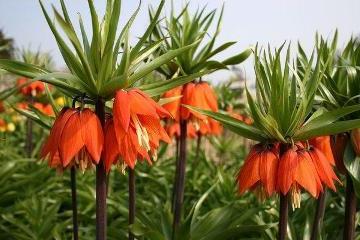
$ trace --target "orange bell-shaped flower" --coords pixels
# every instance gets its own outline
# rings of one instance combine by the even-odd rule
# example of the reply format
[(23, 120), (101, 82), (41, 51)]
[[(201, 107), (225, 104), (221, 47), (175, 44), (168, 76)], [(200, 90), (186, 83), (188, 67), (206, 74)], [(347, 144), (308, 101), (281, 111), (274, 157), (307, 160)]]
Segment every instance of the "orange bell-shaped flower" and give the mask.
[(310, 156), (313, 161), (313, 163), (315, 166), (319, 177), (322, 182), (328, 187), (334, 191), (336, 191), (336, 186), (335, 188), (334, 180), (340, 182), (333, 170), (332, 167), (331, 163), (329, 163), (328, 159), (324, 153), (319, 149), (315, 147), (311, 147), (309, 151)]
[(112, 164), (117, 163), (117, 157), (119, 156), (127, 166), (134, 169), (137, 159), (146, 159), (151, 163), (149, 152), (156, 160), (156, 151), (159, 146), (159, 141), (171, 142), (169, 137), (161, 124), (160, 119), (166, 117), (172, 117), (169, 113), (144, 93), (137, 89), (128, 91), (121, 90), (116, 93), (113, 108), (113, 118), (107, 121), (105, 129), (105, 145), (104, 156), (106, 169), (109, 171)]
[(163, 105), (163, 108), (169, 112), (175, 121), (179, 122), (180, 120), (180, 114), (181, 100), (183, 88), (184, 87), (180, 86), (167, 91), (163, 96), (163, 98), (172, 98), (177, 97), (177, 99)]
[(279, 165), (278, 174), (278, 180), (277, 184), (281, 192), (285, 195), (290, 191), (292, 202), (293, 208), (299, 208), (301, 200), (301, 188), (302, 188), (309, 192), (313, 197), (317, 198), (322, 189), (321, 181), (318, 175), (317, 170), (310, 155), (307, 150), (303, 148), (301, 144), (297, 144), (285, 151), (285, 153), (281, 157)]
[[(214, 92), (211, 88), (208, 83), (204, 82), (198, 83), (189, 83), (184, 86), (182, 101), (182, 104), (193, 106), (206, 110), (210, 110), (216, 112), (218, 111), (217, 100), (216, 96)], [(183, 107), (181, 110), (181, 119), (188, 120), (196, 122), (201, 121), (205, 121), (209, 118), (199, 113), (195, 112)]]
[(277, 175), (278, 169), (279, 159), (278, 150), (273, 144), (267, 145), (256, 144), (252, 148), (246, 159), (244, 164), (241, 168), (237, 176), (238, 189), (240, 194), (244, 193), (247, 189), (255, 189), (260, 196), (260, 198), (268, 197), (272, 195), (276, 190)]
[(49, 116), (53, 116), (54, 114), (54, 112), (51, 105), (49, 104), (45, 104), (36, 102), (36, 103), (33, 104), (33, 107), (40, 111), (42, 113)]
[(331, 137), (329, 136), (319, 136), (321, 137), (316, 137), (312, 139), (309, 140), (310, 145), (318, 149), (324, 154), (326, 158), (331, 164), (331, 165), (335, 165), (335, 162), (331, 146)]
[(42, 149), (41, 156), (43, 159), (47, 158), (50, 167), (61, 169), (74, 165), (79, 167), (83, 171), (95, 164), (99, 163), (103, 145), (103, 133), (101, 124), (95, 113), (91, 110), (87, 108), (83, 109), (77, 108), (64, 108), (59, 114)]
[[(36, 96), (44, 92), (45, 91), (45, 87), (43, 82), (39, 81), (35, 81), (26, 86), (21, 88), (20, 91), (23, 95), (30, 96)], [(28, 82), (28, 79), (24, 77), (22, 77), (17, 80), (17, 85), (20, 86)]]

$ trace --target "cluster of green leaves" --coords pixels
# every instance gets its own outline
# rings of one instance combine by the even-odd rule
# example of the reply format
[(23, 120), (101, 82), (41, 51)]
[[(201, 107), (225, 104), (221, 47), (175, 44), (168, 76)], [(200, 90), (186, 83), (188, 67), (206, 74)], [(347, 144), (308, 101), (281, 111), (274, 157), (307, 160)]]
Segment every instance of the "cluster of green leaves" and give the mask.
[[(162, 65), (167, 63), (180, 54), (186, 53), (198, 43), (196, 42), (171, 50), (163, 54), (154, 56), (154, 52), (162, 43), (163, 39), (147, 44), (146, 42), (155, 27), (164, 4), (164, 0), (161, 1), (152, 19), (145, 32), (133, 46), (129, 41), (130, 29), (140, 9), (140, 5), (118, 34), (121, 0), (107, 0), (106, 11), (102, 21), (98, 17), (92, 0), (88, 1), (92, 22), (92, 39), (88, 38), (80, 15), (79, 22), (81, 36), (78, 35), (68, 13), (65, 3), (61, 0), (62, 14), (53, 6), (56, 21), (71, 44), (67, 44), (62, 35), (51, 19), (42, 2), (40, 4), (48, 24), (55, 38), (70, 73), (58, 72), (51, 72), (39, 66), (18, 61), (0, 60), (0, 68), (13, 73), (52, 84), (69, 97), (79, 96), (85, 93), (91, 100), (100, 97), (107, 99), (112, 98), (115, 91), (122, 88), (131, 88), (135, 83), (149, 74)], [(158, 95), (167, 90), (190, 81), (204, 74), (198, 71), (192, 75), (170, 82), (161, 82), (155, 85), (144, 86), (145, 91), (151, 91), (152, 95)], [(17, 90), (12, 89), (7, 91), (3, 98)]]
[[(215, 48), (215, 43), (220, 31), (223, 12), (223, 7), (218, 18), (215, 28), (215, 32), (211, 34), (210, 28), (214, 25), (213, 23), (216, 16), (216, 10), (206, 12), (206, 7), (198, 10), (192, 15), (190, 12), (187, 4), (178, 15), (172, 7), (170, 16), (164, 19), (165, 23), (159, 22), (150, 36), (150, 42), (157, 42), (163, 39), (163, 43), (156, 52), (159, 55), (165, 54), (166, 52), (184, 47), (188, 45), (194, 45), (189, 51), (183, 52), (171, 61), (159, 67), (157, 70), (162, 74), (168, 78), (179, 75), (189, 75), (206, 70), (209, 71), (215, 71), (221, 69), (227, 69), (227, 66), (239, 64), (248, 58), (251, 54), (251, 50), (247, 49), (243, 52), (221, 61), (217, 61), (212, 58), (218, 54), (235, 44), (237, 42), (227, 42)], [(157, 17), (150, 8), (149, 12), (151, 23)]]
[[(334, 109), (347, 106), (359, 105), (360, 89), (360, 41), (356, 38), (351, 38), (348, 42), (343, 50), (339, 51), (337, 44), (337, 34), (336, 32), (331, 42), (325, 40), (321, 37), (317, 38), (318, 49), (324, 49), (321, 53), (322, 59), (329, 58), (332, 60), (326, 69), (326, 78), (321, 85), (319, 90), (319, 94), (324, 105), (329, 109)], [(346, 119), (353, 119), (357, 118), (358, 114), (353, 115), (346, 116)]]
[[(326, 78), (321, 85), (319, 89), (319, 95), (321, 103), (329, 110), (337, 109), (343, 107), (354, 107), (359, 106), (360, 88), (360, 41), (356, 38), (351, 38), (343, 49), (339, 51), (337, 43), (338, 35), (336, 31), (331, 41), (328, 41), (321, 37), (317, 36), (316, 40), (318, 49), (324, 49), (320, 55), (322, 59), (327, 58), (331, 59), (330, 63), (326, 69)], [(353, 181), (353, 185), (355, 186), (355, 191), (358, 197), (360, 196), (360, 176), (359, 172), (360, 164), (360, 159), (354, 152), (351, 142), (348, 142), (344, 155), (344, 164)], [(359, 117), (359, 112), (355, 112), (345, 116), (343, 118), (349, 121), (356, 121)]]
[(281, 55), (284, 44), (279, 49), (275, 50), (274, 55), (270, 49), (266, 52), (255, 49), (255, 65), (256, 83), (255, 98), (251, 95), (250, 90), (246, 88), (247, 97), (250, 113), (254, 121), (252, 126), (247, 125), (240, 121), (220, 113), (214, 113), (190, 107), (189, 108), (209, 116), (221, 122), (230, 129), (243, 136), (254, 140), (263, 142), (270, 141), (278, 141), (286, 143), (291, 143), (292, 141), (307, 140), (313, 137), (334, 134), (347, 131), (360, 126), (360, 119), (339, 121), (338, 120), (345, 116), (360, 110), (360, 105), (346, 106), (330, 110), (320, 108), (314, 112), (314, 101), (318, 88), (323, 81), (325, 76), (324, 70), (329, 65), (328, 60), (320, 57), (322, 53), (321, 48), (316, 58), (314, 52), (309, 59), (301, 58), (301, 64), (292, 63), (290, 53), (290, 45), (287, 51), (285, 59), (281, 59)]

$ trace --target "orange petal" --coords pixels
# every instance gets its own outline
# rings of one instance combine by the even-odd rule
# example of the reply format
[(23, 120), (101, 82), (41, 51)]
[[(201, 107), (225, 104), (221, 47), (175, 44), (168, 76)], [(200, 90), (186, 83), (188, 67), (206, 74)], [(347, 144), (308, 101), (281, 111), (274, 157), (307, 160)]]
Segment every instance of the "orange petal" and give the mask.
[(89, 109), (85, 109), (80, 112), (80, 120), (82, 127), (82, 135), (86, 148), (93, 160), (97, 163), (100, 161), (101, 154), (103, 146), (104, 138), (102, 128), (100, 121), (94, 112), (93, 112)]
[[(173, 118), (173, 117), (169, 112), (169, 111), (161, 106), (151, 98), (145, 93), (138, 89), (134, 89), (131, 91), (135, 92), (143, 97), (148, 103), (152, 105), (152, 106), (156, 111), (156, 112), (160, 118)], [(178, 99), (177, 101), (179, 101)]]
[(59, 146), (59, 153), (63, 163), (63, 166), (66, 167), (71, 161), (79, 152), (84, 146), (84, 142), (82, 136), (82, 127), (80, 120), (80, 116), (78, 112), (71, 116), (64, 127), (63, 131), (61, 135)]
[(63, 132), (64, 127), (71, 116), (76, 113), (76, 109), (63, 108), (59, 114), (58, 118), (56, 119), (52, 128), (49, 136), (45, 143), (41, 152), (41, 157), (44, 158), (49, 154), (50, 154), (50, 161), (52, 161), (52, 159), (58, 152), (59, 144), (62, 132)]
[(114, 124), (112, 119), (111, 119), (106, 122), (104, 129), (105, 133), (105, 137), (104, 152), (103, 152), (105, 167), (107, 172), (109, 172), (112, 166), (119, 154), (118, 147), (118, 145), (115, 133)]
[(159, 117), (154, 106), (148, 99), (138, 92), (134, 90), (130, 91), (129, 90), (130, 103), (130, 107), (131, 113), (142, 115), (156, 117), (154, 118), (159, 118)]
[(326, 158), (326, 157), (319, 149), (315, 148), (314, 148), (309, 152), (316, 169), (321, 181), (323, 182), (330, 188), (334, 191), (336, 191), (336, 188), (333, 181), (334, 180), (340, 181), (337, 177), (333, 170), (331, 165)]
[(267, 151), (263, 151), (261, 154), (260, 163), (260, 177), (264, 187), (268, 196), (270, 196), (274, 193), (276, 189), (277, 177), (278, 166), (279, 160), (277, 156), (272, 152), (272, 151), (268, 150)]
[[(171, 115), (176, 121), (180, 121), (180, 112), (181, 98), (180, 98), (168, 103), (167, 103), (163, 105), (163, 108), (168, 111)], [(167, 92), (163, 95), (163, 98), (177, 97), (182, 95), (183, 86), (179, 86)]]
[(322, 137), (317, 137), (310, 140), (309, 141), (310, 144), (320, 150), (325, 156), (328, 161), (334, 166), (335, 164), (334, 156), (332, 151), (331, 144), (331, 137), (329, 136), (320, 136)]
[(116, 92), (115, 98), (113, 106), (113, 112), (114, 118), (115, 130), (119, 126), (120, 126), (127, 132), (129, 127), (130, 119), (130, 98), (127, 92), (122, 90), (120, 90)]
[(278, 182), (277, 184), (279, 188), (284, 195), (287, 194), (294, 181), (295, 169), (297, 167), (298, 163), (296, 148), (290, 148), (282, 155), (279, 163), (278, 176)]
[(302, 151), (298, 153), (298, 164), (296, 168), (295, 175), (295, 181), (306, 190), (314, 197), (318, 196), (319, 191), (322, 191), (320, 180), (318, 176), (318, 174), (309, 154), (304, 151)]
[(213, 111), (217, 112), (218, 110), (217, 98), (215, 93), (213, 89), (212, 89), (208, 83), (204, 82), (203, 82), (201, 83), (200, 83), (203, 89), (207, 104), (208, 104), (212, 111)]
[[(181, 103), (187, 105), (191, 105), (192, 101), (192, 95), (194, 94), (195, 84), (193, 83), (187, 83), (184, 87), (183, 92), (183, 96), (181, 100)], [(180, 111), (181, 118), (185, 120), (189, 118), (190, 117), (190, 113), (189, 109), (185, 107), (182, 107), (181, 106)]]
[(254, 186), (260, 179), (259, 170), (260, 159), (260, 155), (261, 154), (258, 153), (254, 154), (249, 154), (249, 156), (245, 159), (245, 163), (244, 164), (240, 170), (237, 177), (238, 187), (239, 193), (241, 194), (245, 192), (248, 189)]

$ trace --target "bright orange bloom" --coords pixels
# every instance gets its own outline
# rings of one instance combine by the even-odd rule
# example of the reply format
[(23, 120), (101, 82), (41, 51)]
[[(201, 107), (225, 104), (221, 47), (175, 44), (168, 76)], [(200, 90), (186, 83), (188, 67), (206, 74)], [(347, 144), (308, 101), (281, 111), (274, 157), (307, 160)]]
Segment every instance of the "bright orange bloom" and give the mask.
[(41, 158), (47, 158), (50, 167), (61, 169), (71, 166), (76, 165), (83, 171), (95, 164), (99, 163), (103, 145), (103, 133), (100, 121), (92, 110), (86, 108), (82, 110), (79, 108), (76, 109), (72, 108), (64, 108), (59, 114), (54, 123), (49, 136), (44, 145), (41, 154)]
[(342, 133), (335, 136), (335, 140), (333, 146), (332, 145), (335, 158), (335, 163), (337, 168), (340, 173), (345, 174), (346, 172), (346, 167), (345, 169), (343, 158), (346, 146), (347, 146), (349, 139), (348, 135), (346, 133)]
[(276, 187), (279, 158), (278, 149), (273, 145), (267, 145), (255, 144), (252, 148), (246, 159), (244, 164), (240, 170), (237, 177), (238, 189), (240, 194), (244, 193), (247, 189), (253, 189), (257, 190), (261, 198), (271, 196), (277, 190)]
[(166, 132), (161, 124), (160, 119), (166, 117), (172, 117), (169, 113), (152, 99), (144, 93), (137, 89), (127, 91), (121, 90), (116, 92), (113, 108), (113, 119), (109, 119), (106, 124), (105, 131), (105, 145), (104, 156), (106, 169), (109, 171), (112, 164), (116, 163), (118, 155), (129, 168), (134, 168), (137, 159), (146, 159), (151, 163), (149, 152), (156, 158), (156, 151), (159, 146), (160, 140), (170, 143), (170, 139)]
[(197, 130), (198, 134), (205, 135), (215, 135), (217, 136), (221, 134), (223, 129), (222, 128), (221, 124), (217, 121), (210, 118), (206, 121), (208, 122), (201, 121), (200, 123), (200, 127), (198, 131)]
[(252, 125), (254, 121), (252, 121), (254, 120), (249, 117), (244, 117), (244, 122), (249, 125)]
[(54, 115), (54, 112), (52, 106), (49, 104), (43, 104), (43, 112), (45, 115), (52, 116)]
[(49, 116), (53, 116), (54, 114), (52, 107), (50, 104), (44, 104), (36, 102), (36, 103), (33, 104), (34, 108), (35, 108), (44, 114)]
[[(179, 137), (180, 137), (180, 125), (178, 122), (174, 122), (170, 124), (166, 124), (165, 129), (167, 133), (170, 138)], [(187, 138), (191, 138), (190, 139), (198, 137), (195, 129), (193, 125), (189, 122), (187, 124)]]
[(27, 110), (28, 108), (28, 103), (24, 102), (21, 102), (16, 104), (18, 106), (16, 107), (23, 110)]
[(180, 115), (181, 99), (183, 88), (184, 87), (180, 86), (167, 91), (163, 96), (163, 98), (166, 98), (179, 97), (179, 98), (175, 100), (170, 102), (163, 105), (163, 108), (167, 110), (172, 116), (175, 121), (179, 122), (180, 120)]
[(335, 164), (335, 162), (331, 146), (331, 140), (330, 136), (321, 136), (309, 140), (310, 145), (320, 150), (325, 156), (328, 161), (334, 166)]
[(309, 192), (313, 197), (317, 197), (322, 190), (321, 180), (318, 175), (316, 166), (315, 166), (311, 157), (307, 150), (305, 149), (299, 144), (292, 147), (287, 150), (281, 157), (279, 165), (278, 174), (278, 186), (280, 191), (285, 195), (290, 191), (293, 207), (294, 208), (300, 207), (301, 193), (300, 188), (302, 188)]
[(336, 186), (335, 188), (334, 180), (340, 182), (340, 181), (337, 177), (332, 168), (332, 166), (329, 162), (328, 159), (323, 152), (319, 149), (315, 147), (311, 147), (309, 151), (309, 153), (317, 170), (318, 175), (321, 181), (328, 187), (334, 191), (336, 191)]
[(5, 132), (7, 128), (7, 124), (5, 120), (1, 118), (0, 119), (0, 132)]
[[(35, 81), (26, 86), (21, 88), (20, 91), (23, 95), (30, 96), (36, 96), (44, 92), (45, 90), (45, 88), (44, 83), (43, 83), (39, 81)], [(22, 77), (17, 80), (17, 85), (20, 86), (24, 84), (28, 81), (28, 79), (24, 77)]]
[[(193, 106), (206, 110), (210, 110), (216, 112), (218, 111), (217, 100), (216, 96), (214, 92), (211, 88), (208, 83), (204, 82), (198, 83), (189, 83), (184, 86), (182, 101), (182, 104)], [(181, 118), (187, 120), (194, 121), (195, 123), (199, 121), (206, 121), (208, 118), (200, 113), (194, 112), (184, 107), (180, 108)]]
[[(169, 103), (164, 104), (164, 108), (169, 111), (174, 118), (176, 122), (180, 122), (180, 120), (188, 120), (193, 124), (195, 128), (197, 133), (203, 135), (218, 135), (222, 132), (222, 128), (220, 124), (216, 121), (201, 114), (192, 111), (185, 107), (180, 105), (183, 104), (197, 107), (202, 109), (209, 110), (216, 112), (218, 111), (217, 99), (215, 94), (213, 90), (208, 83), (204, 82), (194, 83), (192, 82), (185, 85), (171, 90), (165, 93), (162, 97), (166, 98), (182, 96), (181, 99), (177, 99)], [(168, 126), (169, 132), (175, 133), (179, 127), (176, 125), (172, 125), (172, 123), (167, 123), (171, 125)], [(188, 135), (192, 135), (192, 129), (189, 134), (189, 124), (188, 126)]]

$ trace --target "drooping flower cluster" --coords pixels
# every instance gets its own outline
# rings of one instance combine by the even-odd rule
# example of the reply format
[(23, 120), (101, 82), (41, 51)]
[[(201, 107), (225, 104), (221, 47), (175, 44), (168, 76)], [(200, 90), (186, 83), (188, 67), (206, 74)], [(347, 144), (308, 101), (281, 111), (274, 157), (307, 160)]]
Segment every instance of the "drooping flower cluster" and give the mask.
[(222, 127), (217, 121), (198, 113), (190, 110), (182, 105), (188, 105), (215, 112), (218, 112), (217, 98), (213, 90), (207, 82), (199, 81), (201, 82), (191, 82), (173, 89), (167, 92), (163, 96), (163, 98), (176, 98), (175, 100), (165, 104), (163, 106), (173, 117), (173, 121), (168, 121), (166, 129), (168, 133), (171, 137), (180, 135), (180, 127), (179, 122), (182, 120), (187, 120), (189, 124), (187, 128), (188, 130), (187, 136), (191, 138), (196, 136), (197, 134), (204, 135), (219, 135), (222, 131)]
[[(104, 159), (107, 172), (110, 170), (111, 165), (118, 163), (134, 168), (137, 160), (144, 159), (151, 163), (150, 155), (156, 161), (156, 151), (161, 141), (170, 142), (169, 138), (159, 119), (172, 116), (164, 109), (160, 106), (152, 99), (144, 93), (136, 89), (128, 91), (120, 90), (116, 94), (113, 106), (113, 116), (107, 120), (105, 128), (105, 140)], [(119, 156), (122, 161), (116, 161)]]
[(59, 114), (53, 125), (49, 136), (44, 145), (40, 156), (44, 159), (48, 159), (49, 166), (61, 170), (70, 166), (77, 166), (83, 171), (88, 168), (91, 168), (93, 164), (99, 163), (103, 147), (103, 133), (100, 121), (99, 120), (93, 111), (87, 108), (64, 108)]
[(156, 160), (156, 151), (160, 144), (160, 141), (171, 142), (159, 119), (166, 117), (171, 117), (169, 113), (152, 99), (144, 93), (137, 89), (127, 91), (121, 90), (116, 93), (113, 108), (113, 116), (108, 117), (103, 130), (100, 121), (94, 112), (87, 108), (64, 108), (55, 121), (48, 138), (43, 147), (41, 155), (43, 159), (48, 159), (49, 166), (60, 170), (74, 165), (82, 170), (89, 168), (94, 164), (98, 164), (102, 155), (106, 170), (109, 171), (112, 165), (119, 163), (120, 166), (134, 168), (137, 160), (147, 160), (150, 164), (152, 159)]
[(290, 194), (294, 208), (300, 207), (301, 194), (301, 190), (305, 190), (316, 199), (324, 189), (323, 184), (336, 192), (334, 181), (339, 181), (332, 168), (333, 159), (329, 137), (320, 137), (311, 140), (309, 146), (304, 146), (304, 144), (299, 142), (289, 146), (278, 144), (257, 144), (253, 146), (237, 176), (237, 180), (240, 194), (244, 193), (248, 189), (254, 190), (261, 199), (269, 197), (275, 193)]
[[(39, 111), (45, 115), (49, 116), (53, 116), (54, 114), (53, 108), (52, 108), (51, 104), (36, 102), (31, 105), (35, 108), (35, 109)], [(29, 104), (25, 102), (21, 102), (16, 104), (19, 109), (28, 110), (29, 108)]]
[[(31, 96), (34, 97), (40, 94), (44, 93), (45, 89), (44, 83), (43, 83), (39, 81), (34, 81), (28, 85), (21, 88), (20, 87), (20, 91), (23, 95), (27, 96)], [(28, 81), (28, 79), (24, 77), (20, 77), (22, 78), (17, 79), (17, 85), (20, 86), (21, 86), (27, 83)]]

